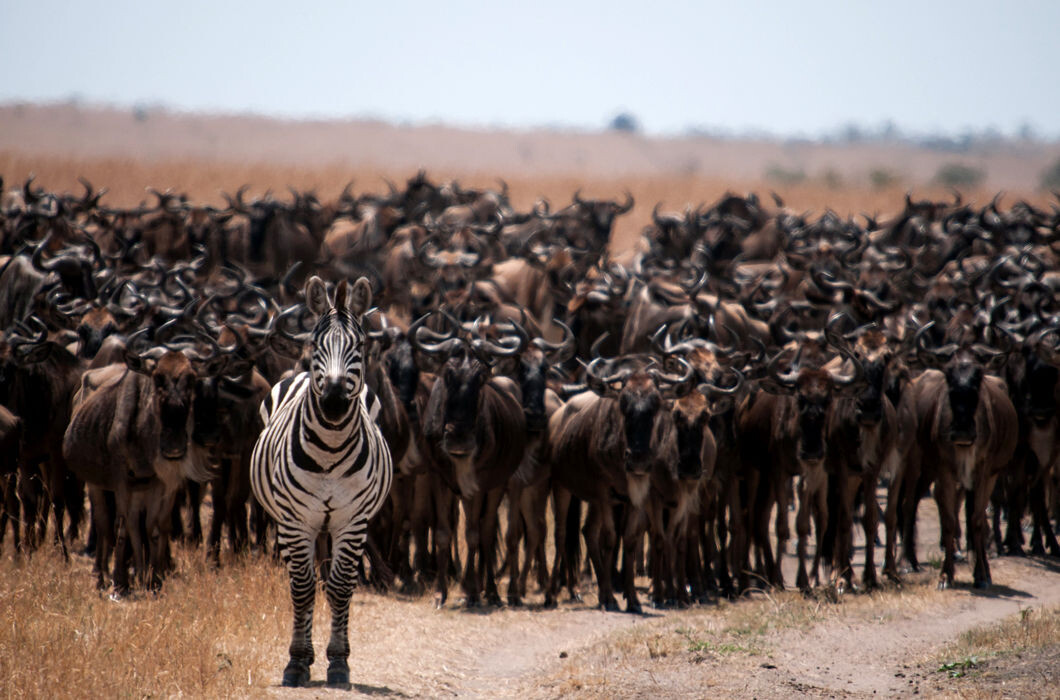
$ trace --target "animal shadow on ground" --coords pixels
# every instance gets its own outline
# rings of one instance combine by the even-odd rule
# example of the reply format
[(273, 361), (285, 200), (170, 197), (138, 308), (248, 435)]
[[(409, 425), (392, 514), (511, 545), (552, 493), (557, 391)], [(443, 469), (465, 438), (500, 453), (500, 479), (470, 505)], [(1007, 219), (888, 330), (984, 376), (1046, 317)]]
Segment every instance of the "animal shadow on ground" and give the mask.
[(1027, 561), (1032, 564), (1035, 568), (1043, 569), (1053, 573), (1060, 573), (1060, 559), (1049, 556), (1042, 556), (1036, 555), (1034, 556), (1027, 557)]
[(978, 597), (999, 599), (1018, 598), (1033, 598), (1034, 596), (1029, 592), (994, 583), (989, 589), (984, 590), (975, 588), (971, 582), (955, 582), (953, 588), (961, 590), (966, 590)]
[(330, 689), (338, 691), (355, 691), (363, 695), (402, 698), (411, 697), (403, 692), (392, 689), (386, 686), (375, 686), (367, 684), (355, 683), (342, 686), (328, 686), (324, 680), (315, 680), (310, 682), (304, 687), (308, 689)]

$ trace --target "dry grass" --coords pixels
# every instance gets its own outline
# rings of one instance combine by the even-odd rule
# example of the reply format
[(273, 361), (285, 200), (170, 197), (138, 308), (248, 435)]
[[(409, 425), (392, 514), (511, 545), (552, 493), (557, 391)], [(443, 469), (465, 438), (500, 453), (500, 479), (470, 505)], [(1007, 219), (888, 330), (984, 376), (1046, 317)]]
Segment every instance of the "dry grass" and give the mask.
[(0, 634), (0, 678), (4, 679), (4, 695), (19, 697), (143, 697), (256, 695), (276, 680), (290, 621), (285, 597), (286, 577), (281, 568), (260, 561), (232, 565), (216, 573), (205, 569), (199, 556), (181, 556), (181, 574), (169, 580), (159, 596), (141, 594), (121, 603), (95, 591), (88, 561), (80, 559), (67, 568), (53, 548), (46, 548), (16, 565), (6, 560), (0, 574), (3, 628)]
[(998, 624), (979, 627), (966, 632), (936, 655), (933, 663), (937, 686), (942, 695), (966, 698), (1010, 697), (1015, 698), (1055, 697), (1060, 677), (1060, 606), (1040, 609), (1026, 609)]

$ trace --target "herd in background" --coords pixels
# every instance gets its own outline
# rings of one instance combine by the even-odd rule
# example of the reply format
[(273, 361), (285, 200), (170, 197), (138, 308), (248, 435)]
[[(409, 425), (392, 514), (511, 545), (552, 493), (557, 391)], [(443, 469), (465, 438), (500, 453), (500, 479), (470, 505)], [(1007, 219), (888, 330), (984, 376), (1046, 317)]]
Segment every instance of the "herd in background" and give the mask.
[[(607, 251), (614, 222), (634, 201), (581, 198), (556, 211), (542, 199), (527, 213), (512, 209), (506, 187), (475, 189), (433, 182), (423, 172), (385, 194), (344, 192), (332, 203), (306, 191), (249, 200), (243, 187), (220, 209), (152, 189), (155, 202), (130, 209), (110, 207), (87, 181), (82, 195), (48, 192), (29, 181), (0, 191), (0, 465), (3, 493), (0, 545), (10, 526), (15, 548), (32, 551), (51, 531), (65, 557), (72, 546), (94, 553), (100, 587), (158, 586), (172, 566), (171, 539), (200, 543), (219, 565), (225, 532), (232, 551), (272, 547), (268, 520), (249, 498), (249, 456), (262, 427), (257, 409), (273, 384), (301, 365), (314, 318), (300, 297), (304, 280), (314, 274), (331, 283), (366, 275), (373, 288), (365, 381), (382, 405), (378, 420), (396, 467), (390, 499), (370, 527), (366, 575), (414, 591), (433, 585), (441, 605), (456, 574), (469, 604), (502, 602), (498, 579), (507, 573), (507, 603), (523, 603), (532, 576), (552, 607), (563, 588), (578, 596), (584, 544), (604, 609), (617, 609), (616, 585), (632, 612), (640, 609), (634, 575), (650, 574), (653, 604), (684, 604), (785, 583), (778, 559), (790, 539), (788, 509), (796, 505), (797, 585), (878, 586), (874, 541), (883, 515), (883, 575), (898, 582), (901, 557), (916, 571), (916, 507), (930, 491), (938, 504), (944, 554), (939, 586), (952, 585), (962, 538), (960, 504), (975, 586), (990, 586), (988, 552), (1023, 554), (1023, 518), (1031, 513), (1030, 551), (1060, 557), (1052, 523), (1060, 507), (1058, 418), (1060, 343), (1060, 208), (907, 199), (898, 215), (865, 221), (793, 212), (777, 197), (735, 196), (679, 213), (654, 212), (630, 265), (619, 264)], [(855, 516), (865, 527), (865, 566), (858, 578), (852, 568)], [(878, 485), (887, 484), (887, 502), (877, 503)]]

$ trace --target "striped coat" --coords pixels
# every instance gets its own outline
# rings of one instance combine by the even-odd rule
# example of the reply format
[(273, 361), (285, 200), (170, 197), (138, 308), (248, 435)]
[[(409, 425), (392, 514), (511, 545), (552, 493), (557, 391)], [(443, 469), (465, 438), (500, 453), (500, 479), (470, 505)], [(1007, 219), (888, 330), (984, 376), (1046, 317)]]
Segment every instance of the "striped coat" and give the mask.
[(313, 661), (312, 624), (315, 595), (317, 538), (330, 535), (332, 559), (324, 571), (326, 592), (332, 615), (331, 636), (327, 649), (329, 686), (348, 687), (348, 621), (349, 605), (366, 539), (369, 520), (377, 513), (388, 496), (393, 474), (392, 457), (376, 421), (381, 405), (365, 384), (363, 315), (370, 305), (371, 290), (363, 276), (350, 288), (345, 281), (339, 283), (332, 301), (322, 280), (314, 276), (307, 281), (305, 295), (307, 307), (319, 317), (310, 340), (310, 370), (281, 381), (270, 392), (260, 409), (264, 426), (252, 453), (250, 483), (255, 497), (276, 522), (280, 551), (288, 570), (294, 620), (289, 663), (283, 674), (284, 686), (303, 686), (309, 683), (309, 669)]

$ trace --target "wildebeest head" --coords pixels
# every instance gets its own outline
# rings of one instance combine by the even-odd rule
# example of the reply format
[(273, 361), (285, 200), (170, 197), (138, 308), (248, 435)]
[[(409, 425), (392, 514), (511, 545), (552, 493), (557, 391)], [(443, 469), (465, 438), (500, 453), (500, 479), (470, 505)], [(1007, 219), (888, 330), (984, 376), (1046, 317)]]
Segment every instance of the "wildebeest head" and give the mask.
[(142, 352), (136, 349), (140, 344), (139, 337), (145, 330), (131, 337), (125, 353), (126, 364), (131, 370), (146, 375), (151, 380), (153, 408), (159, 420), (159, 449), (162, 456), (168, 459), (181, 459), (187, 453), (189, 433), (197, 374), (189, 356), (179, 349), (163, 347), (154, 347)]
[(947, 436), (956, 446), (971, 446), (978, 437), (976, 419), (983, 376), (986, 370), (997, 369), (1007, 358), (1006, 352), (978, 343), (950, 343), (938, 348), (927, 345), (928, 331), (934, 324), (930, 321), (917, 331), (914, 341), (918, 357), (924, 365), (941, 370), (947, 383), (947, 395), (950, 417)]
[(841, 369), (809, 366), (796, 366), (783, 373), (778, 371), (777, 366), (786, 353), (782, 349), (769, 363), (766, 370), (768, 375), (761, 383), (762, 388), (772, 393), (794, 395), (797, 418), (796, 430), (797, 456), (800, 461), (816, 461), (825, 458), (825, 428), (833, 399), (838, 392), (854, 392), (862, 387), (864, 370), (860, 361), (842, 340), (833, 334), (827, 332), (828, 339), (853, 366), (853, 370), (845, 375)]
[(890, 363), (894, 356), (892, 349), (884, 333), (875, 329), (864, 331), (853, 346), (854, 353), (860, 361), (864, 370), (865, 385), (856, 400), (857, 421), (864, 426), (876, 426), (883, 418), (883, 398), (886, 387), (885, 383)]
[(671, 421), (668, 411), (664, 411), (665, 400), (660, 388), (688, 383), (693, 375), (691, 365), (679, 359), (681, 374), (666, 373), (653, 366), (656, 362), (653, 358), (634, 355), (611, 359), (597, 358), (585, 368), (588, 386), (599, 395), (616, 399), (618, 412), (622, 423), (621, 434), (623, 442), (621, 446), (625, 469), (632, 474), (647, 474), (659, 459), (662, 450), (660, 442), (667, 433), (665, 424)]
[(326, 421), (333, 424), (342, 422), (352, 411), (357, 398), (363, 390), (365, 378), (364, 351), (366, 335), (362, 317), (371, 305), (372, 292), (367, 278), (361, 277), (351, 287), (345, 279), (339, 282), (333, 298), (329, 297), (325, 284), (320, 278), (314, 275), (305, 284), (305, 297), (307, 309), (319, 317), (309, 340), (310, 360), (310, 389), (319, 415)]
[[(528, 431), (533, 433), (543, 431), (547, 423), (546, 406), (545, 401), (548, 375), (551, 369), (568, 360), (574, 352), (574, 337), (572, 331), (564, 324), (557, 322), (564, 332), (563, 339), (556, 343), (549, 342), (543, 338), (535, 338), (524, 345), (524, 349), (517, 357), (512, 376), (520, 387), (524, 414)], [(518, 324), (510, 323), (511, 328), (519, 335), (525, 335), (525, 331)]]
[[(634, 199), (629, 192), (625, 192), (625, 200), (622, 204), (612, 200), (590, 200), (582, 199), (579, 192), (575, 192), (573, 200), (584, 218), (591, 228), (590, 240), (570, 240), (571, 244), (577, 247), (583, 247), (595, 250), (606, 244), (611, 234), (615, 217), (630, 211), (634, 204)], [(569, 235), (577, 232), (568, 232)], [(572, 238), (578, 238), (575, 234)]]
[(478, 320), (472, 326), (477, 330), (469, 332), (455, 319), (446, 317), (451, 327), (446, 333), (431, 330), (424, 325), (430, 316), (430, 313), (417, 320), (409, 329), (408, 336), (414, 348), (420, 352), (443, 362), (434, 391), (443, 391), (442, 415), (429, 416), (427, 421), (441, 422), (442, 449), (452, 458), (466, 458), (474, 453), (478, 445), (478, 426), (482, 389), (490, 379), (493, 365), (498, 359), (518, 356), (525, 346), (526, 335), (504, 337), (496, 343), (477, 336)]

